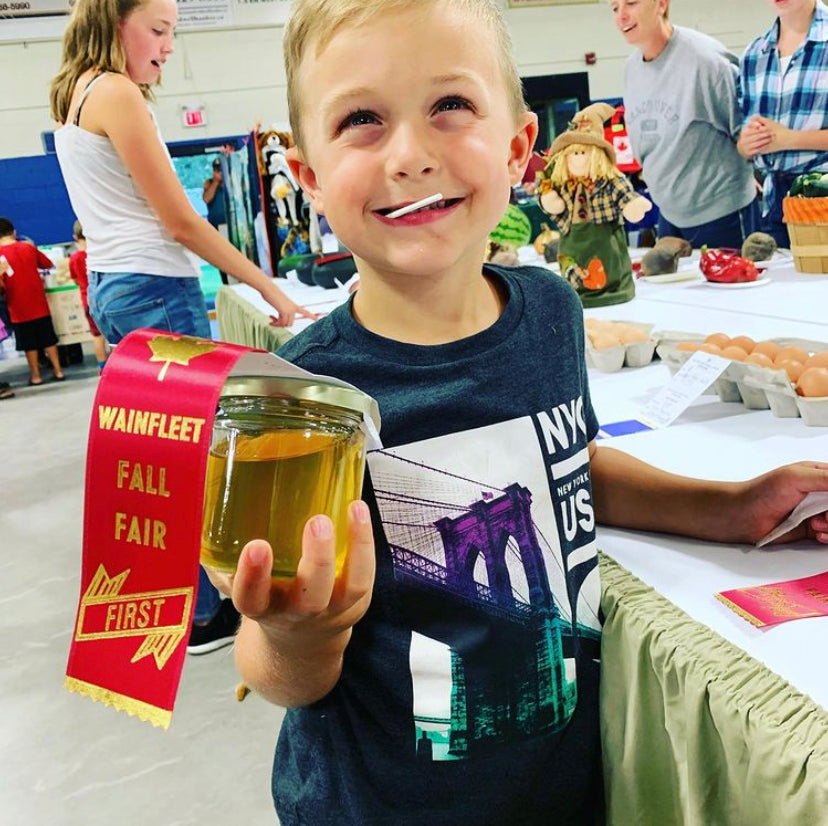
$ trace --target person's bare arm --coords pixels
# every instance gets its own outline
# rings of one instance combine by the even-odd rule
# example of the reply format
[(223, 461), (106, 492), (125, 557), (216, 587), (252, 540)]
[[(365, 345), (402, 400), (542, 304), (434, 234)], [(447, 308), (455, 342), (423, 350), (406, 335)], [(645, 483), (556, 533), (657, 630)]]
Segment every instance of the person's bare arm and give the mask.
[(217, 190), (220, 184), (220, 180), (216, 180), (215, 175), (214, 177), (205, 181), (203, 188), (203, 195), (202, 195), (204, 203), (208, 205), (214, 200)]
[(738, 151), (744, 158), (749, 160), (757, 155), (766, 152), (772, 141), (772, 137), (767, 129), (763, 127), (754, 118), (743, 127), (739, 135), (736, 146)]
[[(689, 536), (709, 541), (736, 543), (755, 543), (783, 521), (808, 492), (828, 490), (828, 464), (801, 462), (781, 467), (755, 478), (739, 482), (709, 481), (680, 476), (658, 469), (623, 452), (606, 446), (597, 447), (593, 441), (590, 445), (591, 469), (596, 520), (607, 525)], [(828, 525), (825, 514), (821, 514), (778, 540), (785, 541), (808, 537), (828, 544)]]
[(125, 77), (112, 75), (96, 89), (95, 110), (98, 125), (110, 139), (136, 184), (171, 237), (219, 269), (254, 287), (279, 313), (279, 322), (289, 327), (296, 313), (314, 317), (290, 299), (254, 264), (243, 255), (193, 209), (160, 143), (154, 124), (138, 87)]

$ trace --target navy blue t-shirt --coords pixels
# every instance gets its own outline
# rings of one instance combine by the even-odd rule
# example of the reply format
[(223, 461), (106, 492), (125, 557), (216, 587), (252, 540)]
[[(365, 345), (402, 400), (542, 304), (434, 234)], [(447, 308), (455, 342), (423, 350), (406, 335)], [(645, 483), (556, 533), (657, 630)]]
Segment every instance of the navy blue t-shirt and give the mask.
[(581, 303), (571, 286), (542, 269), (491, 267), (486, 272), (502, 282), (509, 297), (501, 316), (490, 328), (462, 340), (435, 346), (404, 344), (375, 335), (358, 324), (345, 304), (286, 344), (278, 354), (310, 371), (346, 380), (377, 399), (381, 413), (383, 449), (370, 453), (364, 495), (371, 509), (377, 550), (377, 572), (371, 607), (354, 629), (338, 684), (325, 698), (310, 706), (288, 711), (282, 726), (273, 771), (273, 795), (282, 826), (495, 826), (594, 824), (601, 797), (598, 703), (600, 629), (595, 527), (587, 446), (598, 430), (587, 387)]

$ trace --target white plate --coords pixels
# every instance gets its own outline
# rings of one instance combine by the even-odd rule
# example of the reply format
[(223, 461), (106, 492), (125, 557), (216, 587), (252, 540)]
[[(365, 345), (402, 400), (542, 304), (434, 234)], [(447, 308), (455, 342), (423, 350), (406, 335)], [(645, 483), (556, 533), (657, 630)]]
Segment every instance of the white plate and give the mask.
[(692, 270), (678, 271), (674, 273), (646, 276), (642, 276), (639, 280), (655, 284), (670, 283), (691, 280), (697, 280), (701, 277), (698, 271)]
[(757, 280), (748, 282), (735, 282), (731, 283), (713, 282), (705, 280), (705, 286), (718, 289), (742, 289), (763, 286), (771, 283), (772, 279), (767, 276), (760, 276)]

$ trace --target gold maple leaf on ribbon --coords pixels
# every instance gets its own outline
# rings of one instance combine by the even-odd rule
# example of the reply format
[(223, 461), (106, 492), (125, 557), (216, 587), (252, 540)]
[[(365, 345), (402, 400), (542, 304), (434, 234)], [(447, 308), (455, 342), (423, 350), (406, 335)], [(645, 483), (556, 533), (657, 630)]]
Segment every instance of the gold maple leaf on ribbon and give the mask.
[(150, 358), (149, 362), (165, 362), (158, 376), (159, 381), (163, 380), (169, 367), (173, 363), (187, 367), (191, 359), (214, 351), (217, 347), (216, 343), (188, 336), (173, 337), (175, 336), (157, 335), (147, 343), (153, 354)]

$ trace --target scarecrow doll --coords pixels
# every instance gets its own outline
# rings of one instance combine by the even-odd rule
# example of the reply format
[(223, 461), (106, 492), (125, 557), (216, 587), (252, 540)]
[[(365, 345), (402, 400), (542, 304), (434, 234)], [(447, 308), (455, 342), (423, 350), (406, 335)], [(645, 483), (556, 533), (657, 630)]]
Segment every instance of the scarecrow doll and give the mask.
[(538, 193), (541, 208), (555, 220), (561, 233), (558, 259), (562, 274), (577, 290), (585, 307), (604, 306), (626, 302), (634, 298), (635, 290), (623, 219), (635, 223), (640, 222), (652, 205), (647, 199), (635, 192), (630, 182), (617, 168), (614, 149), (604, 138), (603, 122), (615, 112), (608, 104), (596, 103), (577, 113), (568, 131), (558, 136), (550, 148), (546, 167), (539, 175)]

